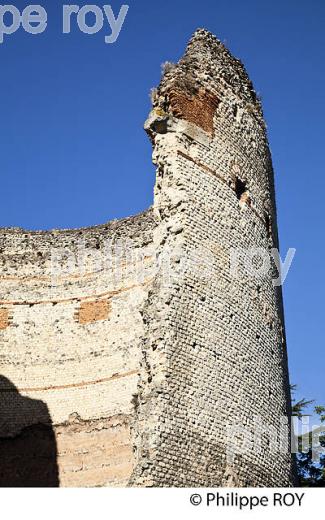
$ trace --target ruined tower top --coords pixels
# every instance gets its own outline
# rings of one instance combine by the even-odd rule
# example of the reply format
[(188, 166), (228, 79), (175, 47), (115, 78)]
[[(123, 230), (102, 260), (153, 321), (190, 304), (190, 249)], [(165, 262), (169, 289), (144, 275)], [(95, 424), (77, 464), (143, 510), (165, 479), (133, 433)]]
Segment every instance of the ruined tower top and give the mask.
[(194, 94), (198, 89), (207, 88), (220, 97), (224, 94), (229, 94), (230, 91), (244, 102), (252, 105), (252, 109), (256, 110), (257, 114), (262, 117), (261, 105), (242, 62), (231, 54), (221, 41), (211, 33), (203, 29), (198, 29), (193, 35), (188, 44), (185, 53), (176, 66), (167, 65), (165, 72), (159, 87), (160, 94), (171, 88), (178, 88), (186, 91), (190, 94)]

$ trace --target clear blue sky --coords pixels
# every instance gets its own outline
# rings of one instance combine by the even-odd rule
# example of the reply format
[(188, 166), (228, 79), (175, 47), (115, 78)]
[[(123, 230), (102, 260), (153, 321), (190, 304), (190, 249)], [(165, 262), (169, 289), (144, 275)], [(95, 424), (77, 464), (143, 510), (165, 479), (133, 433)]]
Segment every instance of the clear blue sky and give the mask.
[[(284, 287), (285, 305), (291, 380), (299, 385), (300, 393), (324, 403), (324, 239), (324, 208), (325, 186), (324, 176), (325, 78), (325, 4), (323, 0), (275, 0), (267, 2), (259, 0), (202, 0), (124, 1), (131, 7), (117, 42), (111, 45), (103, 43), (109, 27), (93, 36), (82, 34), (74, 23), (70, 35), (62, 35), (62, 5), (69, 2), (37, 0), (48, 11), (48, 29), (40, 36), (27, 35), (22, 29), (7, 38), (0, 47), (1, 80), (0, 85), (1, 128), (0, 153), (1, 181), (0, 226), (20, 226), (31, 229), (43, 229), (86, 226), (137, 213), (151, 205), (155, 171), (151, 163), (151, 146), (142, 128), (150, 106), (148, 91), (160, 81), (160, 63), (179, 59), (192, 32), (198, 27), (205, 27), (217, 35), (244, 63), (263, 101), (275, 168), (280, 238), (283, 253), (291, 246), (298, 250)], [(11, 2), (22, 10), (29, 2), (17, 0)], [(112, 5), (116, 14), (121, 3), (114, 1)], [(99, 6), (109, 2), (94, 2)]]

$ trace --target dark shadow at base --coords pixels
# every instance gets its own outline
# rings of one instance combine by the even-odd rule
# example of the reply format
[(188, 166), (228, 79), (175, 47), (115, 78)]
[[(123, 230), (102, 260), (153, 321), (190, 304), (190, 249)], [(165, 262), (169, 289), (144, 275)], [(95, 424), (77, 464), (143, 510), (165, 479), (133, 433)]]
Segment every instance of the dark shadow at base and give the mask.
[(0, 375), (0, 487), (59, 487), (59, 481), (57, 458), (57, 447), (51, 419), (47, 405), (42, 401), (21, 396), (11, 381)]

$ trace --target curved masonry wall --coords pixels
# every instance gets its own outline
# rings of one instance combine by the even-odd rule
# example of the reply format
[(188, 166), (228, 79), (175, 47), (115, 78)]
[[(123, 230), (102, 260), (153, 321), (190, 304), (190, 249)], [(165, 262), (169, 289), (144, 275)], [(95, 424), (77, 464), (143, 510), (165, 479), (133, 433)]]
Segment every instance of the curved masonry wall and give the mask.
[[(278, 432), (281, 418), (291, 413), (281, 290), (273, 287), (271, 272), (257, 280), (243, 270), (235, 277), (229, 261), (234, 249), (260, 247), (268, 251), (278, 246), (272, 166), (261, 108), (244, 68), (210, 32), (196, 31), (180, 63), (168, 67), (158, 89), (154, 92), (153, 108), (145, 127), (153, 143), (153, 159), (157, 166), (154, 207), (140, 216), (88, 229), (33, 233), (16, 230), (0, 231), (1, 296), (0, 307), (1, 374), (14, 384), (28, 404), (27, 412), (16, 414), (10, 402), (17, 394), (5, 379), (0, 381), (4, 426), (0, 427), (0, 438), (18, 443), (22, 433), (33, 436), (38, 425), (52, 422), (56, 443), (60, 485), (211, 486), (287, 486), (293, 482), (293, 469), (289, 449), (276, 454), (263, 435), (260, 449), (236, 454), (234, 460), (227, 458), (229, 435), (226, 426), (232, 423), (244, 425), (250, 432), (254, 416)], [(46, 403), (48, 415), (41, 406), (35, 411), (35, 401)]]
[[(143, 330), (140, 308), (146, 296), (152, 273), (152, 231), (154, 224), (151, 210), (136, 217), (93, 228), (67, 231), (31, 233), (20, 231), (3, 230), (0, 235), (1, 249), (1, 281), (0, 312), (2, 317), (1, 336), (1, 374), (14, 383), (20, 394), (30, 399), (22, 414), (10, 406), (16, 392), (7, 392), (1, 395), (1, 416), (5, 415), (4, 427), (10, 434), (18, 437), (22, 430), (44, 421), (44, 408), (35, 406), (35, 400), (45, 402), (56, 433), (60, 484), (64, 486), (85, 485), (89, 486), (127, 484), (134, 462), (130, 425), (134, 411), (133, 396), (136, 392), (141, 351), (140, 346)], [(2, 381), (2, 389), (8, 388), (8, 384)], [(7, 404), (4, 411), (4, 399)]]

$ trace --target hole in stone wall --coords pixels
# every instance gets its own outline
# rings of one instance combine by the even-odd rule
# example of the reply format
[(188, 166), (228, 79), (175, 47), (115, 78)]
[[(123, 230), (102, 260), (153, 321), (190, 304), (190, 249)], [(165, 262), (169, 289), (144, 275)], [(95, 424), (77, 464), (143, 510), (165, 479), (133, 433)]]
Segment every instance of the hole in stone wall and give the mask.
[(238, 199), (239, 200), (241, 200), (242, 196), (246, 193), (247, 189), (247, 187), (246, 183), (237, 177), (236, 176), (235, 185), (235, 192)]
[(246, 182), (242, 180), (238, 177), (235, 178), (234, 186), (235, 192), (241, 208), (244, 208), (246, 205), (251, 206), (251, 200)]
[(266, 211), (264, 214), (264, 219), (267, 230), (268, 236), (270, 238), (272, 238), (272, 220), (270, 216)]

